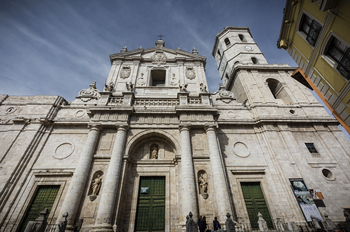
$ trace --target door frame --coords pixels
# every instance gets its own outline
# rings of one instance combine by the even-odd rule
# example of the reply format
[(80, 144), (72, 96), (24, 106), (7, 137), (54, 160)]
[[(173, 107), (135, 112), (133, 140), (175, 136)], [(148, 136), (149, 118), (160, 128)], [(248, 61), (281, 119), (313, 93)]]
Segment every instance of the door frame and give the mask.
[(250, 222), (250, 221), (241, 186), (241, 183), (254, 182), (260, 182), (260, 186), (267, 206), (267, 208), (271, 218), (274, 227), (274, 220), (277, 216), (276, 211), (273, 207), (273, 203), (271, 201), (271, 197), (268, 190), (269, 188), (266, 182), (265, 174), (265, 170), (261, 171), (261, 174), (254, 172), (248, 173), (250, 172), (244, 172), (240, 173), (235, 170), (231, 170), (233, 178), (234, 178), (233, 185), (231, 183), (231, 188), (233, 192), (233, 196), (237, 196), (237, 198), (234, 197), (233, 199), (237, 216), (242, 218), (246, 222)]
[(73, 174), (72, 172), (58, 173), (48, 173), (34, 172), (32, 177), (34, 180), (26, 186), (24, 186), (21, 192), (21, 196), (18, 203), (25, 202), (21, 205), (20, 203), (19, 206), (20, 210), (18, 215), (16, 221), (20, 222), (14, 226), (15, 231), (17, 231), (30, 207), (29, 207), (32, 203), (39, 188), (39, 186), (51, 186), (53, 185), (60, 186), (55, 200), (53, 204), (50, 212), (47, 218), (47, 223), (55, 224), (59, 218), (59, 212), (58, 205), (62, 197), (63, 192), (68, 181), (68, 180)]
[[(128, 231), (130, 232), (134, 232), (135, 228), (136, 217), (138, 198), (140, 181), (140, 177), (161, 177), (159, 176), (165, 177), (165, 231), (171, 231), (170, 225), (170, 174), (171, 168), (167, 167), (162, 167), (157, 165), (154, 167), (147, 167), (147, 171), (144, 170), (144, 168), (136, 167), (136, 171), (137, 175), (134, 177), (135, 179), (133, 188), (132, 199), (131, 214), (130, 212), (129, 225), (130, 225)], [(177, 178), (173, 178), (173, 182), (177, 185)]]

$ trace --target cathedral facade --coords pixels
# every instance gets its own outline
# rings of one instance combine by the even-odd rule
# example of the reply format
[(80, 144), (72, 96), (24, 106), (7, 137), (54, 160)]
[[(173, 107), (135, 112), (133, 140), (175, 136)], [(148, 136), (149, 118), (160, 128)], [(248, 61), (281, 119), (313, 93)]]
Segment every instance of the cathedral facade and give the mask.
[(350, 144), (337, 126), (338, 122), (330, 117), (305, 86), (291, 77), (295, 69), (287, 65), (269, 64), (253, 39), (248, 27), (227, 27), (216, 36), (213, 52), (223, 84), (214, 94), (208, 91), (205, 73), (206, 58), (198, 54), (195, 48), (191, 52), (166, 48), (164, 41), (158, 40), (153, 48), (128, 51), (125, 47), (119, 53), (110, 55), (111, 69), (103, 91), (98, 90), (95, 83), (80, 91), (76, 99), (70, 103), (58, 96), (0, 96), (0, 129), (1, 133), (0, 160), (0, 231), (24, 231), (27, 223), (37, 218), (39, 212), (45, 208), (49, 209), (48, 224), (58, 224), (62, 219), (62, 214), (68, 212), (66, 231), (75, 231), (79, 222), (83, 231), (181, 231), (185, 229), (186, 217), (191, 211), (195, 220), (201, 215), (206, 216), (208, 225), (216, 216), (223, 226), (228, 212), (236, 222), (249, 224), (252, 229), (257, 228), (258, 212), (262, 214), (269, 228), (276, 228), (277, 219), (298, 224), (310, 220), (311, 215), (322, 221), (325, 212), (334, 221), (344, 221), (343, 209), (350, 206)]

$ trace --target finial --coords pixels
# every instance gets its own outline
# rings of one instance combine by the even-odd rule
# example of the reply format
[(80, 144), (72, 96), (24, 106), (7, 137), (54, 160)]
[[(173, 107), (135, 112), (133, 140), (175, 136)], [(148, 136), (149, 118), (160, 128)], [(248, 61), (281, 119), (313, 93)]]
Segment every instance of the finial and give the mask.
[(198, 52), (194, 47), (192, 50), (192, 54), (198, 54)]
[(162, 40), (162, 37), (166, 37), (161, 34), (156, 37), (159, 37), (159, 40)]

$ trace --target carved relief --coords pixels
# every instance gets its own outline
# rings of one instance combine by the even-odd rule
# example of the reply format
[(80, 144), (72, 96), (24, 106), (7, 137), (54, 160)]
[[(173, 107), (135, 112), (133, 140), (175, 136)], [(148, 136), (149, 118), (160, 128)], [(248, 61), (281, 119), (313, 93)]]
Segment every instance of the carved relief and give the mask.
[(55, 150), (54, 158), (59, 159), (64, 159), (68, 157), (73, 153), (74, 149), (74, 145), (72, 143), (66, 142), (57, 146), (57, 148)]
[(146, 82), (145, 78), (144, 77), (144, 73), (141, 73), (141, 75), (137, 80), (137, 85), (140, 86), (145, 86)]
[(130, 66), (123, 66), (120, 72), (120, 77), (124, 79), (129, 77), (131, 72), (131, 70)]
[(84, 116), (86, 112), (84, 111), (86, 110), (77, 110), (75, 114), (76, 119), (77, 118), (80, 118)]
[(241, 142), (236, 142), (233, 147), (233, 150), (236, 155), (243, 158), (247, 157), (251, 154), (250, 153), (249, 149), (245, 143)]
[(8, 107), (10, 108), (7, 108), (5, 112), (6, 114), (10, 114), (14, 113), (17, 109), (18, 108), (12, 107)]
[(97, 99), (101, 98), (101, 96), (99, 92), (96, 87), (96, 81), (95, 81), (91, 84), (90, 84), (88, 89), (84, 89), (80, 91), (77, 98), (79, 98), (84, 102), (90, 101), (92, 99)]
[(162, 51), (157, 51), (152, 57), (152, 62), (153, 64), (157, 64), (159, 67), (161, 64), (165, 64), (166, 62), (167, 57), (166, 56)]
[(215, 99), (220, 100), (224, 102), (225, 103), (229, 103), (234, 100), (235, 100), (233, 93), (231, 91), (225, 90), (225, 88), (220, 82), (220, 85), (219, 90), (214, 93), (214, 95), (218, 94), (219, 96), (219, 97)]
[(157, 144), (152, 144), (150, 148), (151, 159), (158, 159), (158, 155), (159, 147)]
[(186, 69), (185, 74), (187, 78), (191, 80), (195, 79), (196, 76), (195, 71), (193, 67), (186, 67)]
[(97, 197), (99, 193), (102, 184), (102, 180), (103, 172), (101, 171), (97, 171), (93, 176), (90, 189), (89, 192), (89, 197), (91, 201), (94, 201)]
[(170, 85), (175, 86), (177, 85), (179, 81), (178, 80), (175, 76), (175, 74), (173, 73), (170, 81)]
[(184, 84), (179, 86), (180, 90), (180, 92), (187, 92), (187, 90), (188, 84)]
[(207, 92), (207, 87), (202, 83), (200, 83), (200, 92), (205, 93)]
[(204, 170), (200, 170), (198, 173), (198, 181), (200, 193), (204, 199), (207, 199), (209, 195), (208, 194), (208, 185), (207, 174)]

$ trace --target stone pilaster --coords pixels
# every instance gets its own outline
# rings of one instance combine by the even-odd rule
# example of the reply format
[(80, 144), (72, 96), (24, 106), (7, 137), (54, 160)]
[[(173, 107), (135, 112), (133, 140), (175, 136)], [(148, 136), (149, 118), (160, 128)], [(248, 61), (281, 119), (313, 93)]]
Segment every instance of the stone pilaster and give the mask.
[(183, 219), (189, 212), (193, 213), (194, 218), (198, 217), (197, 195), (196, 191), (195, 176), (191, 150), (190, 129), (190, 125), (184, 124), (179, 127), (181, 135), (181, 176), (182, 184), (181, 188), (182, 202), (182, 211)]
[(84, 148), (81, 154), (78, 162), (73, 176), (66, 195), (63, 202), (60, 215), (61, 215), (67, 212), (69, 216), (68, 219), (66, 230), (70, 231), (74, 231), (74, 225), (78, 208), (83, 197), (82, 195), (84, 191), (87, 181), (88, 173), (90, 172), (91, 166), (92, 161), (95, 149), (99, 136), (101, 128), (98, 124), (92, 124), (94, 125), (89, 125), (90, 129), (87, 140), (86, 140)]
[(224, 168), (219, 150), (219, 147), (217, 142), (217, 138), (215, 130), (217, 126), (213, 124), (205, 125), (205, 130), (207, 135), (209, 151), (211, 167), (214, 186), (215, 194), (218, 216), (220, 222), (225, 222), (225, 215), (228, 213), (232, 213), (231, 211), (229, 194), (229, 190), (226, 183), (225, 174)]
[(108, 169), (104, 182), (103, 187), (101, 193), (101, 198), (97, 214), (96, 221), (93, 231), (113, 231), (112, 227), (113, 221), (114, 212), (116, 211), (115, 206), (117, 198), (118, 191), (118, 187), (121, 180), (121, 174), (123, 159), (126, 136), (128, 128), (127, 124), (123, 125), (117, 125), (118, 129)]

